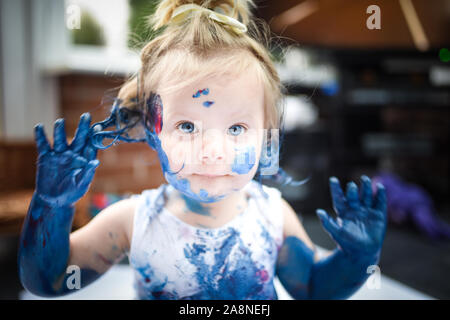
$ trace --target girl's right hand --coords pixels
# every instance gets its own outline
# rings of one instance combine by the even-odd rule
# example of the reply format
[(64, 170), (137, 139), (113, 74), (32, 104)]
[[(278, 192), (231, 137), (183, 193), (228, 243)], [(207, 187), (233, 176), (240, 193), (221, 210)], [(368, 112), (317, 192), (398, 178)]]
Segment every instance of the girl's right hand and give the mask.
[(89, 186), (92, 181), (96, 169), (100, 162), (96, 159), (97, 149), (90, 142), (90, 136), (91, 132), (90, 125), (91, 117), (89, 113), (84, 113), (81, 117), (74, 139), (70, 145), (67, 145), (64, 119), (59, 119), (55, 121), (54, 130), (54, 141), (53, 150), (50, 146), (44, 131), (43, 125), (39, 124), (35, 126), (35, 137), (38, 153), (37, 168), (36, 189), (35, 193), (43, 200), (50, 205), (59, 207), (71, 205), (80, 199), (87, 191)]

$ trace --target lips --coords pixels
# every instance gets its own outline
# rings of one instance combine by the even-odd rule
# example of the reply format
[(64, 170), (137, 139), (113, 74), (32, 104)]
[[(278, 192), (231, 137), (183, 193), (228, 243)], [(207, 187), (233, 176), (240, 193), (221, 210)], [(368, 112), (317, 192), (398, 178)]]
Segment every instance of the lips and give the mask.
[(228, 176), (228, 174), (192, 174), (194, 175), (202, 177), (210, 178), (214, 178)]

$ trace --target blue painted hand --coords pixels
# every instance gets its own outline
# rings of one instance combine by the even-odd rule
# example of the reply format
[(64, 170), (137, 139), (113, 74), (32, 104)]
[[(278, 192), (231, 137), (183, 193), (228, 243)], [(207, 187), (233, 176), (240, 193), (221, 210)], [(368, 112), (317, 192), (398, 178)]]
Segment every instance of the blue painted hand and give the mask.
[(325, 229), (335, 241), (343, 252), (353, 257), (360, 256), (371, 256), (376, 255), (380, 252), (386, 231), (387, 219), (386, 194), (385, 189), (382, 184), (377, 184), (377, 191), (376, 196), (372, 194), (371, 180), (366, 176), (361, 176), (361, 191), (359, 195), (357, 186), (353, 181), (347, 184), (346, 196), (340, 186), (339, 180), (335, 177), (330, 177), (330, 186), (334, 209), (337, 215), (337, 219), (332, 218), (323, 209), (318, 209), (317, 213)]
[(74, 139), (70, 145), (67, 144), (64, 119), (59, 119), (55, 122), (54, 129), (54, 144), (52, 150), (47, 139), (42, 125), (38, 124), (35, 128), (35, 136), (38, 152), (36, 190), (36, 195), (50, 205), (60, 207), (70, 205), (79, 200), (86, 192), (94, 176), (95, 170), (100, 163), (96, 158), (97, 150), (90, 142), (90, 135), (92, 131), (89, 126), (91, 118), (89, 113), (85, 113), (80, 117), (80, 121)]

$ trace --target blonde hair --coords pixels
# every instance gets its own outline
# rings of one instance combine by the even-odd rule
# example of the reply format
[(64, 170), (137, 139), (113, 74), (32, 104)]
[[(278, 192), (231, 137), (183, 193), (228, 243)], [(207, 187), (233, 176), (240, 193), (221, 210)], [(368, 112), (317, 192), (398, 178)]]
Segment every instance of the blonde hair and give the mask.
[[(164, 31), (142, 48), (141, 55), (142, 68), (139, 73), (123, 85), (117, 97), (123, 101), (123, 106), (134, 108), (139, 107), (135, 101), (143, 101), (150, 96), (149, 92), (168, 91), (176, 90), (189, 84), (198, 79), (213, 76), (237, 75), (250, 69), (255, 71), (258, 79), (264, 85), (264, 128), (269, 129), (280, 128), (283, 115), (283, 88), (269, 52), (270, 32), (266, 23), (252, 18), (251, 7), (255, 7), (254, 0), (161, 0), (155, 12), (150, 18), (150, 22), (154, 30), (165, 27)], [(201, 10), (193, 11), (190, 17), (180, 24), (169, 23), (175, 9), (182, 5), (191, 3), (196, 4), (208, 9), (220, 8), (222, 13), (238, 20), (247, 26), (248, 32), (240, 34), (236, 33), (225, 25), (209, 18), (208, 13)], [(164, 82), (164, 89), (159, 86)]]

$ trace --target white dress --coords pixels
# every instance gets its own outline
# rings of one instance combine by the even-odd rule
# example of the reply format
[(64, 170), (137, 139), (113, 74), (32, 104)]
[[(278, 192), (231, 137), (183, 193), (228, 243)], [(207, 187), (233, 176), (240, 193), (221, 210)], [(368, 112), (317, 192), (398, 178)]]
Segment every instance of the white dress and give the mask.
[(168, 195), (175, 190), (170, 184), (164, 184), (157, 188), (143, 191), (138, 197), (138, 204), (135, 212), (133, 232), (129, 255), (130, 264), (135, 269), (135, 287), (138, 299), (204, 299), (239, 300), (278, 299), (273, 282), (277, 255), (283, 241), (283, 218), (281, 208), (281, 192), (277, 189), (263, 185), (252, 179), (244, 188), (250, 195), (247, 209), (238, 215), (231, 221), (219, 228), (197, 228), (179, 219), (164, 207)]

